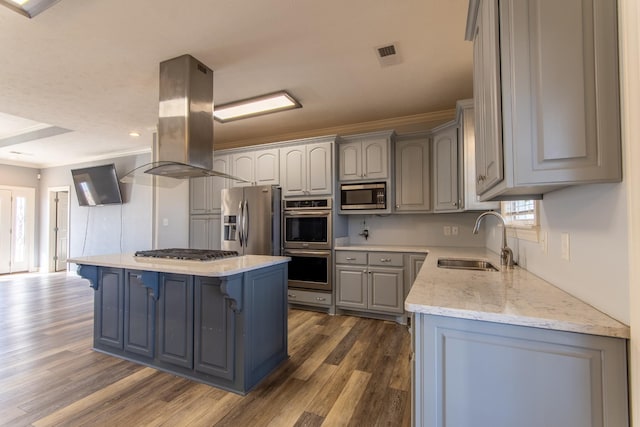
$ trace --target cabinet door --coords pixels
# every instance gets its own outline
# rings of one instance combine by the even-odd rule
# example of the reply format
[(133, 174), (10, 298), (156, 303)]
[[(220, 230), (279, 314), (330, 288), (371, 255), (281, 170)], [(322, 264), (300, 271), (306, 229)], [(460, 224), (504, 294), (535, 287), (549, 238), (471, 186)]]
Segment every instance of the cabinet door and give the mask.
[(208, 216), (192, 216), (190, 222), (190, 232), (189, 247), (193, 249), (210, 249), (209, 245), (210, 241), (209, 236), (209, 220)]
[[(211, 212), (220, 212), (221, 208), (221, 193), (222, 189), (229, 188), (229, 183), (227, 178), (217, 177), (209, 177), (210, 182), (209, 195)], [(214, 153), (213, 170), (215, 171), (230, 174), (230, 160), (228, 155), (224, 155), (216, 156)]]
[(195, 335), (194, 339), (195, 357), (194, 366), (195, 370), (204, 373), (229, 380), (233, 380), (235, 372), (235, 314), (230, 308), (229, 301), (221, 291), (220, 279), (196, 277), (195, 284), (195, 302), (194, 315)]
[(433, 163), (434, 171), (433, 175), (434, 183), (434, 211), (454, 211), (459, 209), (460, 202), (459, 198), (458, 175), (458, 151), (457, 126), (450, 126), (435, 133), (433, 137)]
[(510, 1), (500, 7), (501, 18), (507, 21), (502, 49), (503, 63), (509, 64), (509, 76), (503, 77), (503, 88), (511, 103), (504, 102), (505, 141), (511, 140), (514, 148), (514, 186), (553, 183), (572, 183), (621, 180), (619, 75), (618, 66), (617, 10), (615, 1), (569, 0), (551, 4), (543, 0), (534, 0), (526, 2)]
[(141, 272), (125, 270), (124, 295), (124, 350), (130, 352), (151, 358), (154, 356), (155, 310), (155, 302), (149, 294), (150, 290), (144, 286)]
[(531, 427), (552, 426), (628, 426), (627, 363), (627, 347), (624, 339), (558, 331), (439, 316), (415, 314), (415, 348), (414, 415), (415, 425), (432, 426), (454, 425), (459, 426)]
[(161, 275), (160, 292), (160, 297), (158, 301), (158, 325), (157, 340), (158, 344), (157, 355), (159, 361), (191, 369), (193, 365), (193, 281), (192, 276), (165, 273)]
[(268, 149), (266, 150), (262, 150), (255, 152), (255, 163), (254, 180), (257, 185), (279, 185), (280, 182), (279, 149)]
[(357, 180), (362, 178), (363, 171), (362, 170), (362, 143), (358, 141), (353, 142), (343, 143), (339, 145), (339, 177), (340, 181)]
[(367, 309), (367, 271), (365, 267), (361, 268), (357, 268), (341, 266), (336, 266), (336, 305), (341, 307), (350, 308)]
[(123, 270), (118, 268), (99, 267), (98, 288), (95, 293), (94, 310), (94, 340), (96, 345), (103, 345), (119, 349), (123, 349), (123, 325), (124, 283)]
[(376, 139), (367, 140), (362, 142), (362, 153), (363, 159), (362, 161), (363, 179), (386, 179), (388, 176), (388, 151), (389, 143), (386, 138), (378, 138)]
[(484, 1), (480, 3), (474, 39), (474, 84), (476, 111), (479, 115), (479, 120), (476, 120), (476, 152), (477, 192), (481, 194), (503, 180), (503, 153), (501, 93), (498, 27), (498, 9), (496, 1)]
[(212, 177), (199, 177), (197, 178), (193, 178), (189, 180), (190, 194), (190, 210), (191, 214), (204, 214), (209, 213), (211, 208), (210, 191)]
[(305, 195), (306, 187), (306, 153), (305, 146), (299, 146), (282, 148), (280, 152), (280, 163), (281, 167), (280, 176), (280, 180), (282, 187), (282, 193), (283, 197)]
[(308, 194), (313, 195), (332, 195), (334, 179), (333, 181), (332, 165), (333, 155), (332, 157), (333, 145), (331, 142), (322, 142), (324, 143), (309, 144), (306, 148), (306, 167), (307, 173), (306, 177)]
[(403, 313), (404, 292), (403, 279), (404, 270), (400, 268), (390, 269), (384, 269), (376, 267), (369, 267), (368, 308), (371, 310), (393, 313)]
[(254, 152), (247, 152), (245, 153), (231, 154), (232, 171), (231, 175), (242, 179), (247, 182), (233, 180), (231, 185), (234, 187), (249, 186), (253, 185), (255, 180), (254, 173), (255, 163)]
[(429, 138), (426, 136), (417, 136), (396, 141), (395, 147), (396, 181), (395, 195), (396, 199), (395, 208), (396, 212), (424, 212), (430, 210)]

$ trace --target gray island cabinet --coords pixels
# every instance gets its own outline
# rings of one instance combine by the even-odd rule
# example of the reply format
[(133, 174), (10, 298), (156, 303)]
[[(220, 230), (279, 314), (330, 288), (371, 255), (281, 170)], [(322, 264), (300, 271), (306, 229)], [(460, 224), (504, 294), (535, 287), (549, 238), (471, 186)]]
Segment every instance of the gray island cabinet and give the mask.
[(287, 358), (287, 257), (246, 256), (206, 262), (171, 260), (140, 261), (131, 255), (114, 255), (76, 258), (69, 261), (78, 264), (78, 274), (89, 280), (94, 291), (94, 349), (101, 352), (244, 395)]

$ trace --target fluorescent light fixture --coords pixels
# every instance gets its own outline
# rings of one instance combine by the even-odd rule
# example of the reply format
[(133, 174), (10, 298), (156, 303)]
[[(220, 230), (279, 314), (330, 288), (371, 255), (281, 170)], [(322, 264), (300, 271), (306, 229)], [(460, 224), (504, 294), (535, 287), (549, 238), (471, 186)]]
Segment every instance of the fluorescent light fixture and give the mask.
[(222, 123), (261, 115), (276, 112), (298, 108), (302, 108), (301, 104), (285, 91), (280, 91), (229, 103), (214, 107), (213, 115), (216, 120)]
[(0, 0), (0, 5), (5, 6), (14, 11), (28, 18), (32, 18), (47, 9), (52, 6), (60, 0)]

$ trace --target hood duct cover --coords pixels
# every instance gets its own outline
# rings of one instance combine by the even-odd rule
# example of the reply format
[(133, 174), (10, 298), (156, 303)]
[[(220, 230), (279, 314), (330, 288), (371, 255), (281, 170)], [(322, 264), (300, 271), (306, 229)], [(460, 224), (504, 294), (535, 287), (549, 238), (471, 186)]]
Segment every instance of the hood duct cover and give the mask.
[(218, 176), (243, 181), (245, 180), (212, 170), (213, 160), (213, 71), (192, 56), (186, 54), (160, 63), (159, 86), (159, 113), (157, 142), (154, 146), (153, 163), (136, 168), (120, 181), (125, 182), (133, 182), (137, 171), (144, 168), (144, 173), (175, 178), (186, 178), (208, 176)]

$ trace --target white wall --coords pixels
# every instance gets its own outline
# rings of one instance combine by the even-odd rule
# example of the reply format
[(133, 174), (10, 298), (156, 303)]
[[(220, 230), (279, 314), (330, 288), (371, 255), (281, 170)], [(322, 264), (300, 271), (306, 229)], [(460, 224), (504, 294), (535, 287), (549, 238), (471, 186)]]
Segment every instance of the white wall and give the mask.
[(152, 244), (152, 189), (150, 185), (120, 183), (124, 203), (120, 205), (113, 205), (90, 207), (80, 207), (74, 190), (70, 169), (114, 163), (118, 177), (122, 177), (132, 169), (149, 162), (150, 154), (142, 154), (68, 166), (43, 169), (41, 173), (40, 192), (40, 209), (39, 214), (41, 227), (40, 240), (40, 253), (41, 265), (47, 261), (49, 243), (49, 211), (48, 188), (70, 186), (69, 257), (124, 252), (132, 252), (136, 250), (150, 249)]
[[(628, 241), (626, 185), (622, 184), (593, 184), (564, 189), (545, 194), (540, 206), (540, 231), (548, 234), (548, 252), (544, 254), (540, 244), (523, 240), (509, 239), (509, 243), (520, 266), (626, 324), (629, 324)], [(487, 247), (496, 252), (500, 249), (502, 228), (497, 226), (497, 221), (487, 221)], [(568, 233), (570, 242), (570, 261), (561, 259), (560, 233)]]
[[(414, 214), (385, 216), (365, 215), (349, 215), (349, 240), (351, 244), (433, 246), (481, 247), (485, 245), (485, 238), (482, 230), (477, 236), (472, 234), (473, 227), (478, 213), (458, 213), (454, 214)], [(458, 226), (458, 236), (445, 236), (443, 232), (443, 226)], [(362, 220), (366, 221), (369, 232), (369, 237), (366, 241), (363, 237), (358, 235), (362, 230)]]

